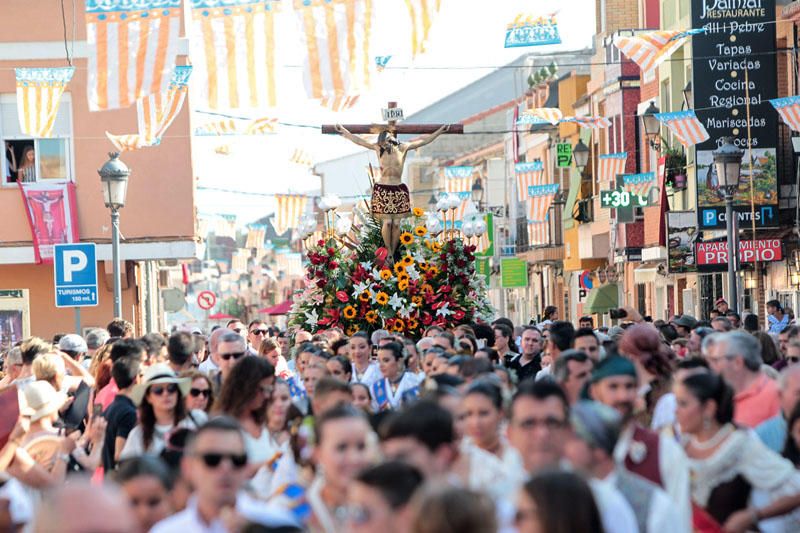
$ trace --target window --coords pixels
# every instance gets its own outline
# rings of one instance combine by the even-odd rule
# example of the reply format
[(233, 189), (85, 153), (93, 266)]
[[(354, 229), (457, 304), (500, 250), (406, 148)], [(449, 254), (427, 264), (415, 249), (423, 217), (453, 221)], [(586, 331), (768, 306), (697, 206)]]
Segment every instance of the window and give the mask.
[(65, 93), (62, 98), (58, 113), (55, 120), (52, 138), (35, 139), (22, 134), (19, 124), (16, 103), (16, 96), (11, 94), (0, 95), (0, 137), (3, 147), (1, 159), (2, 186), (14, 186), (18, 181), (35, 182), (71, 181), (73, 179), (71, 138), (72, 134), (71, 117), (71, 103), (69, 95)]

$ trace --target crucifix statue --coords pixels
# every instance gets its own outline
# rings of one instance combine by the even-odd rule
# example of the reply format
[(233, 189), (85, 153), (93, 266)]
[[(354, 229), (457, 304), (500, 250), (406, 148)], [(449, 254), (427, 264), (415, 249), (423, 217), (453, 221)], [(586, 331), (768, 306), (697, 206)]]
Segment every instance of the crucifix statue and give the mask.
[[(442, 133), (463, 134), (463, 124), (406, 124), (398, 125), (395, 120), (389, 120), (387, 124), (322, 126), (322, 133), (337, 133), (354, 143), (377, 152), (381, 172), (379, 181), (373, 185), (371, 208), (373, 216), (382, 223), (382, 235), (384, 243), (389, 252), (389, 257), (393, 257), (400, 237), (400, 221), (411, 213), (410, 194), (407, 186), (402, 183), (402, 174), (407, 153), (433, 142)], [(396, 137), (400, 134), (427, 134), (427, 136), (408, 143), (400, 143)], [(378, 134), (377, 142), (371, 143), (355, 134)], [(396, 102), (391, 102), (387, 105), (390, 110), (396, 108)]]

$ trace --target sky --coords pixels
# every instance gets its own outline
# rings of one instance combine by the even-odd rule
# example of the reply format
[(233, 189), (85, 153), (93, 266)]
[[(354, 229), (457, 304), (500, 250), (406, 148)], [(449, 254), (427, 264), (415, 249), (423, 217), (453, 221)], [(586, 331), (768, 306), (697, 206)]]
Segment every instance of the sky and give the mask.
[[(303, 87), (300, 36), (291, 10), (285, 9), (278, 22), (278, 108), (257, 114), (249, 113), (243, 116), (277, 116), (281, 123), (315, 127), (282, 126), (275, 135), (243, 137), (195, 137), (193, 141), (194, 167), (198, 182), (197, 204), (200, 215), (235, 214), (240, 226), (272, 213), (274, 204), (271, 194), (291, 192), (303, 193), (318, 190), (320, 181), (306, 169), (288, 161), (297, 148), (303, 148), (316, 163), (350, 154), (360, 148), (337, 136), (323, 136), (317, 128), (322, 124), (381, 122), (381, 110), (388, 101), (397, 101), (407, 117), (526, 53), (548, 53), (558, 50), (575, 50), (591, 46), (595, 27), (594, 0), (570, 0), (562, 2), (511, 0), (441, 0), (441, 12), (433, 22), (426, 52), (412, 61), (410, 51), (410, 23), (404, 0), (373, 0), (380, 5), (381, 19), (377, 20), (372, 38), (374, 55), (393, 55), (387, 69), (380, 73), (369, 94), (363, 95), (354, 108), (337, 114), (306, 98)], [(557, 15), (562, 44), (545, 46), (505, 49), (503, 45), (506, 25), (519, 14), (544, 15), (552, 12), (548, 7), (559, 5)], [(193, 126), (214, 119), (200, 109), (194, 109)]]

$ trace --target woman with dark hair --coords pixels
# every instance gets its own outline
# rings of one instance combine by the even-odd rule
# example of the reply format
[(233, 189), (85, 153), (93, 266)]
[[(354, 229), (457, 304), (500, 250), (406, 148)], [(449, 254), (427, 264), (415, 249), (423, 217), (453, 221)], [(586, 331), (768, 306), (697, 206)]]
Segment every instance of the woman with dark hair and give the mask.
[(134, 386), (130, 399), (138, 406), (139, 422), (130, 432), (120, 455), (120, 460), (148, 454), (158, 455), (164, 448), (166, 435), (176, 426), (195, 430), (207, 420), (207, 414), (199, 410), (187, 411), (184, 400), (191, 387), (191, 380), (187, 378), (180, 378), (168, 364), (158, 363), (148, 368), (141, 383)]
[(349, 339), (346, 337), (341, 337), (330, 343), (330, 351), (336, 356), (342, 356), (347, 357), (349, 353)]
[(17, 167), (17, 182), (36, 182), (36, 175), (35, 152), (33, 145), (28, 145), (24, 147), (22, 157)]
[(758, 340), (761, 346), (761, 350), (762, 360), (764, 364), (772, 366), (780, 360), (781, 356), (774, 338), (769, 333), (762, 331), (757, 331), (752, 333)]
[(275, 368), (265, 359), (258, 357), (244, 357), (236, 362), (223, 384), (215, 410), (219, 414), (224, 414), (235, 418), (242, 426), (248, 462), (248, 474), (253, 477), (250, 484), (257, 494), (264, 497), (269, 496), (271, 473), (270, 465), (276, 450), (272, 443), (267, 425), (267, 408), (273, 394)]
[(558, 312), (557, 307), (552, 305), (547, 305), (544, 310), (542, 317), (542, 321), (554, 321), (558, 320)]
[(800, 468), (800, 404), (797, 404), (793, 410), (787, 422), (787, 438), (783, 452), (783, 456), (788, 459), (794, 464), (796, 468)]
[(403, 404), (417, 397), (421, 380), (418, 376), (406, 371), (404, 364), (404, 353), (402, 345), (398, 342), (390, 342), (378, 348), (378, 362), (382, 378), (374, 383), (370, 389), (373, 397), (372, 406), (374, 412), (397, 409)]
[(662, 340), (658, 330), (648, 324), (635, 324), (628, 327), (622, 335), (618, 345), (619, 353), (633, 362), (636, 368), (639, 382), (642, 386), (640, 393), (647, 409), (641, 414), (642, 422), (649, 425), (654, 431), (675, 432), (675, 397), (672, 391), (672, 362), (674, 355)]
[(353, 365), (353, 370), (351, 379), (351, 383), (362, 383), (368, 387), (372, 387), (374, 383), (381, 379), (381, 374), (378, 364), (371, 361), (371, 355), (372, 347), (370, 337), (366, 332), (356, 332), (349, 340), (348, 346), (349, 350), (349, 355)]
[(411, 507), (413, 516), (411, 529), (411, 533), (494, 533), (498, 531), (495, 505), (490, 497), (485, 493), (444, 484), (428, 486), (419, 491), (412, 500)]
[(331, 376), (346, 383), (350, 383), (352, 376), (352, 365), (349, 359), (343, 355), (335, 355), (326, 362), (326, 366)]
[(492, 365), (496, 365), (500, 363), (499, 359), (499, 355), (497, 351), (493, 348), (489, 347), (484, 347), (478, 349), (473, 356), (477, 359), (488, 359)]
[(501, 460), (509, 476), (515, 475), (523, 469), (522, 462), (518, 452), (510, 446), (503, 434), (502, 427), (504, 423), (504, 403), (501, 388), (492, 380), (500, 381), (493, 376), (474, 381), (465, 392), (461, 404), (461, 410), (463, 421), (463, 429), (468, 441), (484, 451), (494, 455)]
[[(719, 375), (711, 373), (694, 374), (676, 384), (677, 416), (685, 441), (684, 446), (689, 462), (692, 500), (728, 531), (743, 531), (757, 526), (760, 521), (783, 515), (783, 531), (800, 531), (800, 522), (795, 515), (787, 514), (800, 504), (800, 474), (791, 462), (768, 449), (755, 434), (745, 428), (739, 428), (733, 423), (734, 407), (734, 392)], [(752, 505), (751, 494), (755, 488), (767, 494), (771, 503), (761, 508)]]
[(112, 477), (122, 490), (130, 505), (138, 521), (138, 531), (145, 532), (150, 531), (155, 524), (171, 515), (173, 511), (170, 501), (170, 494), (173, 484), (172, 476), (166, 464), (160, 458), (147, 455), (126, 460), (120, 463), (117, 470), (113, 472)]
[(185, 399), (186, 407), (188, 411), (195, 409), (203, 411), (207, 413), (211, 411), (214, 401), (214, 391), (212, 382), (208, 375), (196, 370), (182, 371), (180, 377), (190, 379), (191, 387), (188, 394)]
[(353, 399), (353, 405), (368, 414), (372, 414), (372, 397), (370, 388), (362, 383), (351, 384), (351, 391)]
[(546, 471), (533, 476), (520, 490), (517, 497), (517, 510), (515, 518), (515, 525), (519, 533), (558, 533), (589, 532), (600, 533), (604, 531), (599, 510), (589, 485), (579, 476), (571, 472), (559, 471)]

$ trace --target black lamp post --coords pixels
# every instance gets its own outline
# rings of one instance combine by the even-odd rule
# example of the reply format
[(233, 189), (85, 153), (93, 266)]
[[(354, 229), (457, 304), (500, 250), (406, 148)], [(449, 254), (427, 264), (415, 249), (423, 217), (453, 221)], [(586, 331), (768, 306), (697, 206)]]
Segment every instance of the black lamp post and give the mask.
[(484, 190), (482, 186), (482, 180), (480, 176), (476, 177), (472, 185), (471, 192), (471, 198), (478, 208), (480, 210), (483, 202)]
[(641, 116), (644, 129), (650, 145), (656, 151), (660, 150), (660, 143), (658, 142), (660, 133), (660, 122), (655, 115), (661, 112), (652, 100), (648, 107)]
[(120, 153), (110, 152), (108, 161), (98, 170), (103, 188), (103, 193), (105, 206), (111, 210), (112, 236), (112, 252), (114, 287), (114, 316), (122, 318), (121, 286), (119, 257), (119, 209), (125, 206), (128, 180), (131, 170), (118, 158)]
[(724, 137), (720, 147), (712, 153), (719, 186), (724, 191), (726, 207), (726, 220), (729, 256), (728, 267), (729, 299), (734, 309), (738, 309), (738, 300), (736, 278), (736, 266), (738, 262), (738, 253), (739, 247), (738, 234), (735, 230), (733, 204), (734, 196), (739, 185), (741, 165), (744, 152), (735, 146), (731, 137)]
[(573, 148), (573, 158), (575, 165), (578, 169), (581, 174), (583, 174), (583, 172), (588, 163), (590, 152), (589, 148), (584, 143), (580, 138), (578, 142)]

